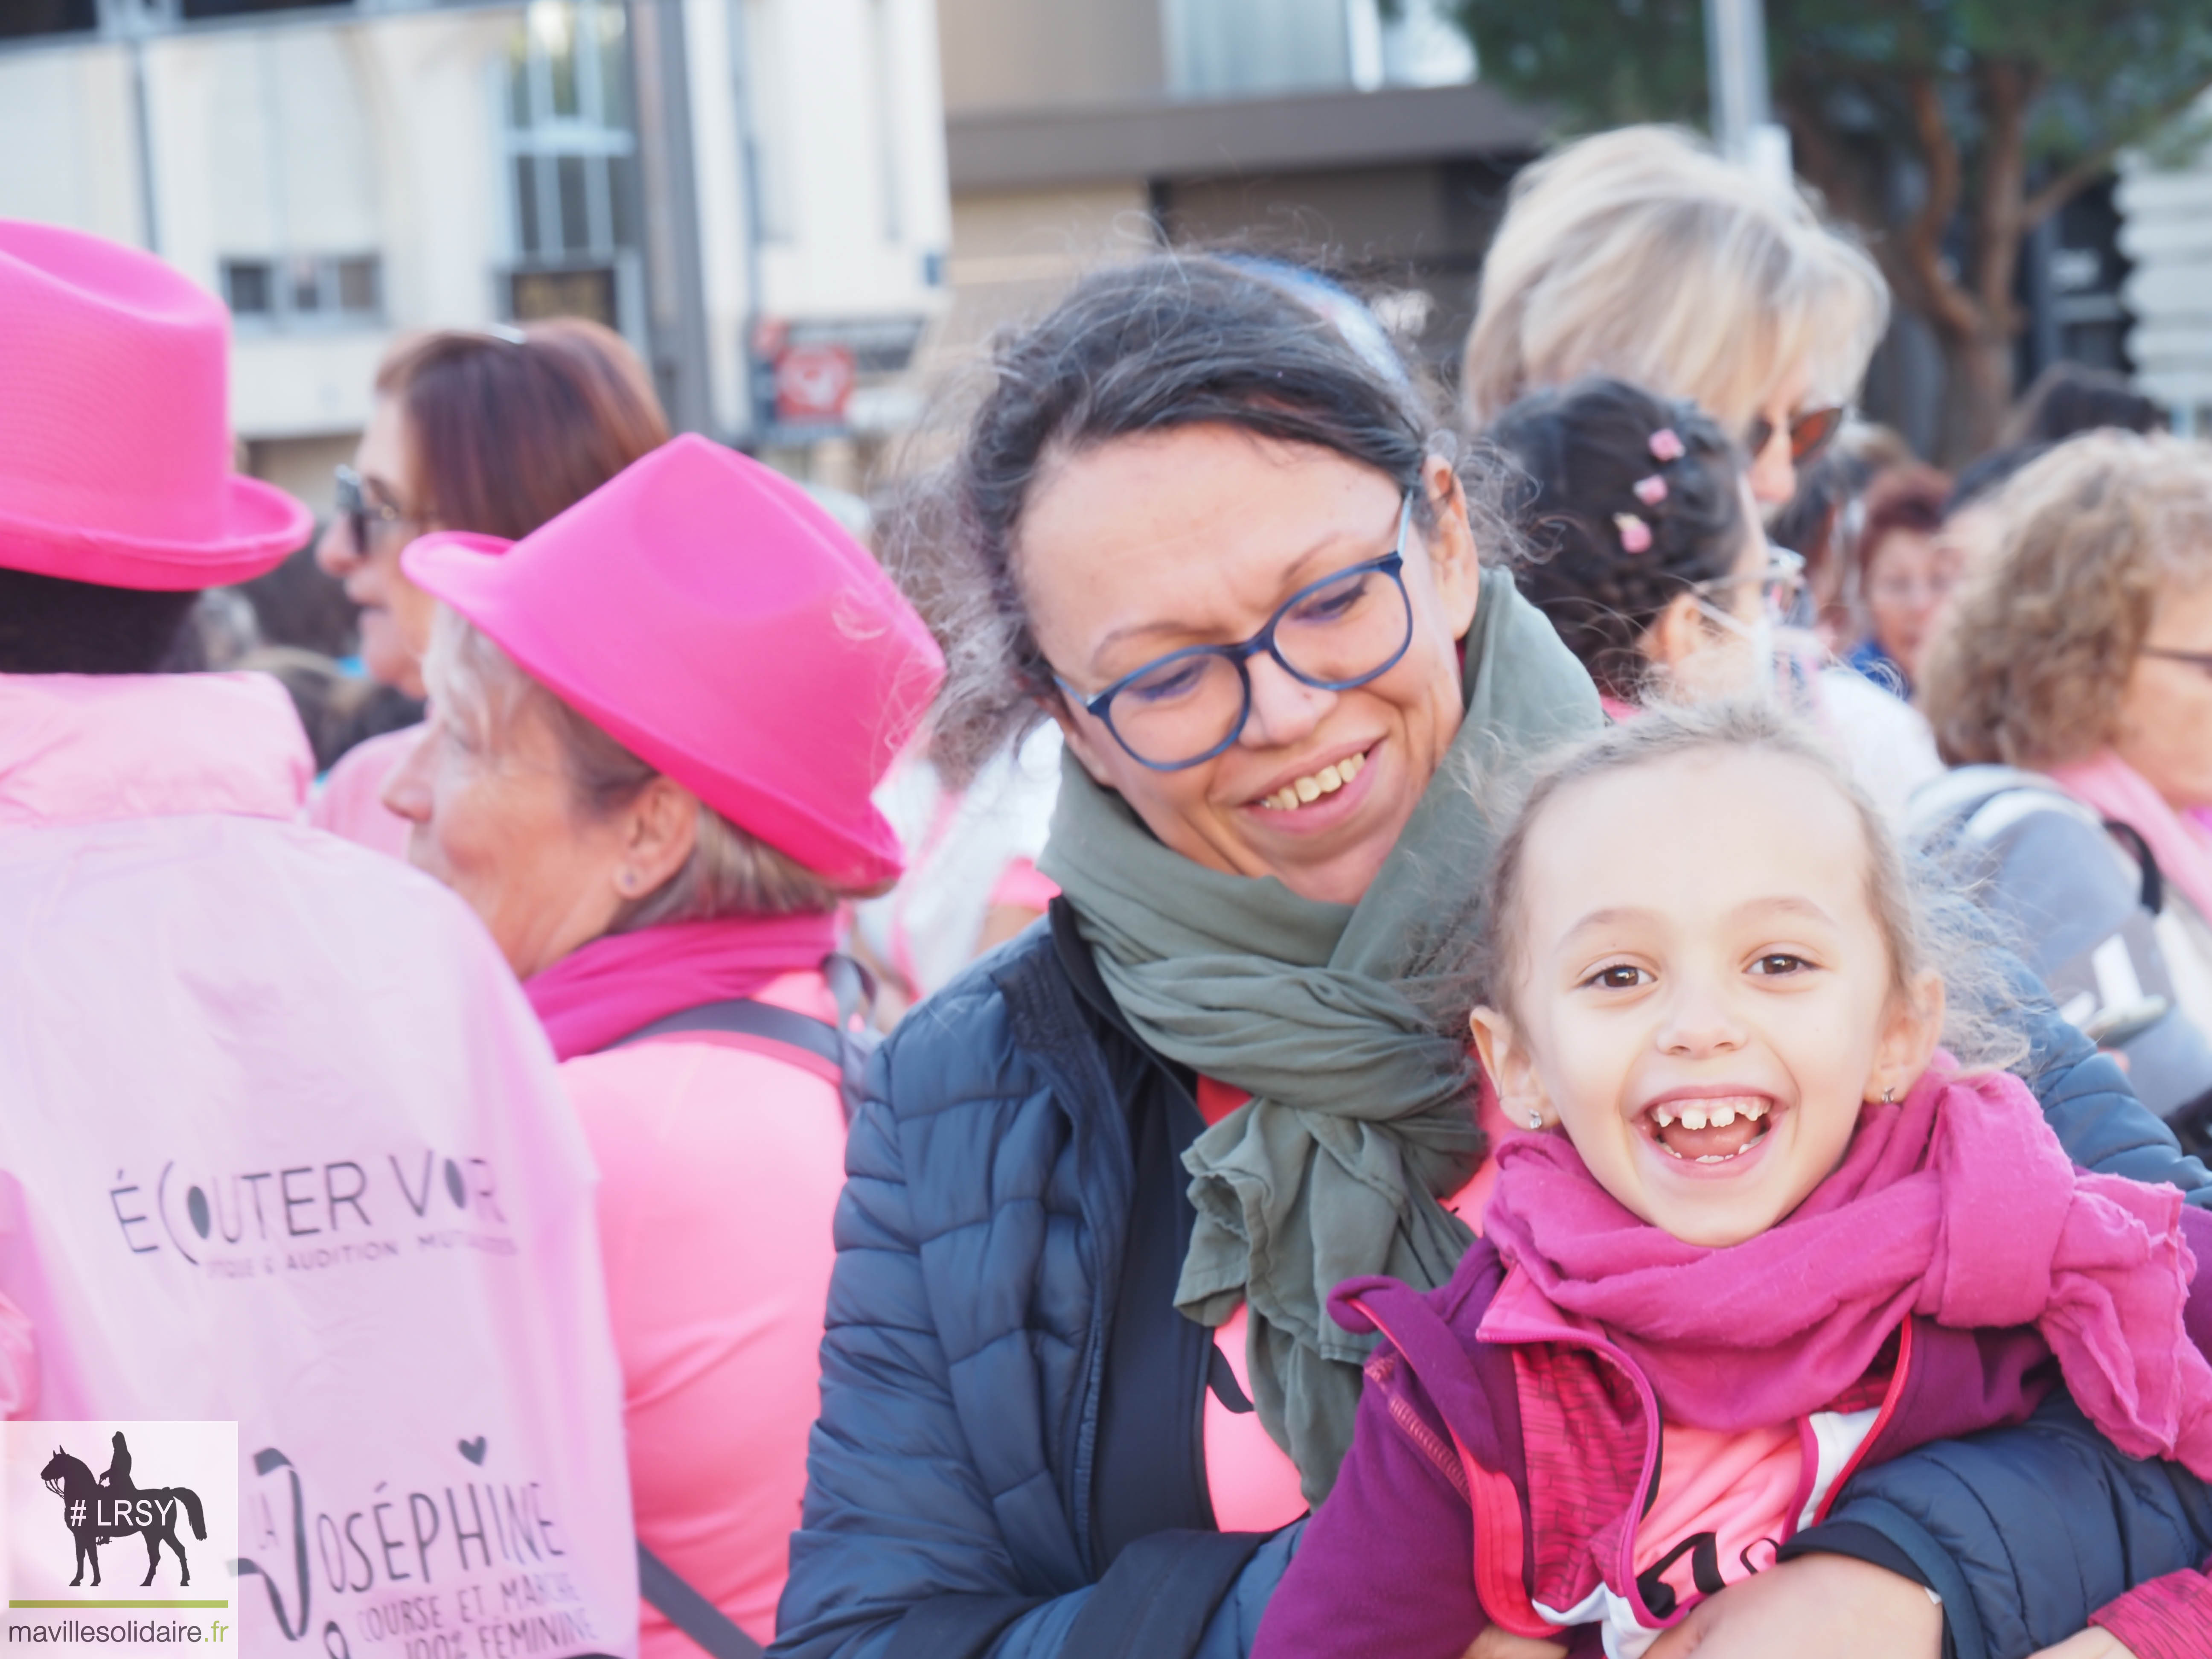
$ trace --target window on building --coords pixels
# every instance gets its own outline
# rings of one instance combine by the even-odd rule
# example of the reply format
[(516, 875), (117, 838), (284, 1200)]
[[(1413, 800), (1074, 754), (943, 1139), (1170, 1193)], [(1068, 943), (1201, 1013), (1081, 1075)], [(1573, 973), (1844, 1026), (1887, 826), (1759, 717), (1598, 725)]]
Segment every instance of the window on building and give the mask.
[(1164, 0), (1162, 15), (1171, 90), (1183, 98), (1219, 98), (1339, 89), (1448, 84), (1474, 79), (1476, 61), (1463, 33), (1450, 21), (1445, 0)]
[(506, 161), (512, 213), (506, 300), (514, 318), (581, 313), (621, 329), (628, 309), (636, 305), (638, 216), (635, 143), (630, 113), (629, 54), (620, 0), (532, 0), (511, 51), (507, 74)]
[(792, 157), (787, 141), (791, 125), (783, 68), (786, 41), (781, 0), (744, 0), (743, 50), (750, 185), (754, 193), (754, 212), (759, 236), (766, 242), (781, 243), (793, 240), (797, 230)]
[(224, 295), (236, 321), (245, 326), (304, 327), (374, 325), (382, 319), (380, 259), (375, 254), (225, 259), (221, 263)]
[(352, 5), (356, 0), (181, 0), (181, 15), (187, 21), (230, 17), (284, 10)]
[(96, 0), (9, 0), (0, 5), (0, 39), (27, 38), (47, 34), (93, 30), (98, 24)]
[(1352, 23), (1346, 0), (1166, 0), (1163, 12), (1171, 84), (1175, 93), (1186, 97), (1224, 97), (1347, 87), (1352, 83)]

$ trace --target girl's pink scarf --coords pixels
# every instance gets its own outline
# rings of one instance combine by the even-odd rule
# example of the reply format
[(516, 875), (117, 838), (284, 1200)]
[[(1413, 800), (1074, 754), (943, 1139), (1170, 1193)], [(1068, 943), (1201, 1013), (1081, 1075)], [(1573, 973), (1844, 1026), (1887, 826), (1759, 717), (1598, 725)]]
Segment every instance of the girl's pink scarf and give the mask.
[(523, 987), (560, 1060), (595, 1053), (659, 1018), (702, 1004), (744, 998), (785, 974), (817, 969), (835, 947), (834, 918), (826, 913), (775, 918), (733, 918), (652, 927), (594, 939), (525, 981)]
[(1722, 1249), (1690, 1245), (1633, 1216), (1597, 1183), (1563, 1134), (1529, 1135), (1505, 1144), (1485, 1234), (1555, 1307), (1597, 1322), (1650, 1377), (1668, 1419), (1725, 1432), (1776, 1424), (1821, 1410), (1865, 1375), (1887, 1337), (1911, 1314), (1960, 1329), (2034, 1326), (2052, 1349), (2075, 1399), (2106, 1436), (2130, 1455), (2173, 1458), (2212, 1479), (2212, 1370), (2184, 1330), (2184, 1306), (2196, 1264), (2180, 1234), (2177, 1190), (2075, 1171), (2025, 1085), (2007, 1073), (1963, 1076), (1933, 1067), (1899, 1105), (1868, 1104), (1844, 1162), (1786, 1218), (1760, 1236)]
[(2212, 836), (2196, 817), (2179, 815), (2137, 771), (2108, 750), (2087, 760), (2051, 769), (2048, 775), (2064, 792), (2105, 817), (2130, 826), (2143, 837), (2164, 878), (2179, 888), (2200, 915), (2212, 920)]

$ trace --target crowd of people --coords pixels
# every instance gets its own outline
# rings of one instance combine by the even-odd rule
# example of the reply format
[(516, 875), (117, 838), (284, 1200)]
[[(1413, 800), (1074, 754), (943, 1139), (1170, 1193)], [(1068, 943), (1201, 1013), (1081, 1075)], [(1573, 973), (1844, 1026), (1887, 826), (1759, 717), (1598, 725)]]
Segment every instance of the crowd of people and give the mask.
[[(1483, 272), (1454, 406), (1345, 291), (1282, 265), (1186, 251), (1101, 267), (994, 345), (951, 457), (888, 489), (866, 545), (805, 489), (730, 448), (669, 431), (646, 372), (617, 335), (580, 321), (434, 332), (394, 349), (330, 522), (230, 467), (222, 308), (155, 258), (72, 232), (0, 222), (0, 1416), (240, 1424), (238, 1593), (249, 1638), (339, 1658), (1241, 1659), (1247, 1655), (2172, 1658), (2212, 1650), (2212, 457), (2115, 379), (2061, 367), (2029, 390), (2002, 447), (1948, 477), (1850, 408), (1889, 313), (1877, 267), (1807, 200), (1648, 127), (1571, 143), (1519, 178)], [(310, 557), (356, 607), (357, 642), (301, 599)]]

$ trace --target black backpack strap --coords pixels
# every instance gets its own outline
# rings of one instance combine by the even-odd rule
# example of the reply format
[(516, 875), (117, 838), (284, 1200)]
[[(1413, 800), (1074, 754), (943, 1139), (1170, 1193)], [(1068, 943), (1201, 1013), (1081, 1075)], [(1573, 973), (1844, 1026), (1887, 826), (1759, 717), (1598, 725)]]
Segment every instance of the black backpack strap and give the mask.
[(2126, 848), (2137, 864), (2141, 872), (2140, 903), (2154, 916), (2163, 913), (2163, 875), (2144, 836), (2131, 825), (2118, 820), (2106, 819), (2102, 822), (2106, 831)]
[(749, 999), (736, 999), (690, 1007), (652, 1023), (608, 1045), (611, 1049), (665, 1036), (696, 1033), (722, 1033), (752, 1036), (802, 1050), (840, 1067), (842, 1073), (845, 1060), (844, 1043), (837, 1029), (823, 1020)]
[(861, 1100), (866, 1065), (881, 1037), (866, 1023), (876, 990), (865, 970), (849, 957), (836, 952), (823, 959), (821, 969), (837, 1006), (838, 1024), (744, 997), (701, 1005), (656, 1020), (606, 1045), (608, 1050), (664, 1036), (705, 1032), (751, 1036), (806, 1052), (836, 1066), (842, 1112), (848, 1125)]
[(641, 1597), (668, 1618), (674, 1626), (714, 1659), (763, 1659), (764, 1650), (706, 1597), (641, 1541), (636, 1544)]

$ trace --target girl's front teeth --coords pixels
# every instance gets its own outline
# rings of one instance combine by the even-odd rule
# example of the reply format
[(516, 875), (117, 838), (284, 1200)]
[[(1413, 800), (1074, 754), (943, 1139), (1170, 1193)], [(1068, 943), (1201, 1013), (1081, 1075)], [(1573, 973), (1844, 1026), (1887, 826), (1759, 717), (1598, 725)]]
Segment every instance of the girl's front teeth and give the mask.
[(1315, 774), (1297, 779), (1259, 803), (1267, 809), (1289, 811), (1338, 790), (1355, 779), (1364, 766), (1364, 756), (1356, 753), (1338, 763), (1324, 767)]
[(1694, 1131), (1732, 1126), (1739, 1115), (1753, 1121), (1765, 1117), (1770, 1109), (1767, 1101), (1755, 1097), (1706, 1102), (1686, 1101), (1671, 1109), (1663, 1104), (1653, 1109), (1655, 1123), (1663, 1128), (1679, 1122), (1686, 1128)]

